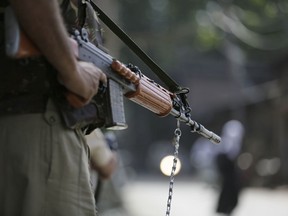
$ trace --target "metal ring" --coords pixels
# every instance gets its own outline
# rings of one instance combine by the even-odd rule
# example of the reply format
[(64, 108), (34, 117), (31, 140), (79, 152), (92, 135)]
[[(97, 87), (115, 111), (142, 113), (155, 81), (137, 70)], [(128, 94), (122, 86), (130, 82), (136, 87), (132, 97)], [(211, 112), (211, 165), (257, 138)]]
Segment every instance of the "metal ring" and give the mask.
[(182, 133), (180, 129), (178, 128), (176, 128), (174, 132), (175, 135), (177, 136), (181, 136)]

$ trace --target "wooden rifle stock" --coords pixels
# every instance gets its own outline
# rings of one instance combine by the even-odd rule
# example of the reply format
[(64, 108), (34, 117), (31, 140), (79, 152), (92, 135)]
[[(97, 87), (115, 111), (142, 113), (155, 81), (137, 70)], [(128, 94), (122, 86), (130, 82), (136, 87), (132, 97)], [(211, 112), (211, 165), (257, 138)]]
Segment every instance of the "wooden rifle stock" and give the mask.
[(5, 43), (6, 53), (9, 57), (14, 58), (24, 58), (34, 56), (39, 56), (40, 54), (39, 50), (37, 48), (31, 41), (23, 31), (21, 31), (20, 27), (17, 20), (11, 7), (7, 7), (5, 10), (5, 14), (4, 18), (5, 24)]

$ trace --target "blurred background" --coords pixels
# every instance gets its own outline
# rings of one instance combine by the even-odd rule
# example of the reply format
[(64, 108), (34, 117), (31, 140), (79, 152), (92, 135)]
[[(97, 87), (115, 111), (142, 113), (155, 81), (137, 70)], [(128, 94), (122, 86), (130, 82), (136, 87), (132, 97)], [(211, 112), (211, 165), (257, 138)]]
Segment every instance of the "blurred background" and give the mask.
[[(288, 215), (288, 205), (282, 204), (288, 201), (288, 192), (286, 188), (288, 180), (288, 88), (288, 0), (252, 0), (248, 1), (226, 0), (211, 1), (205, 0), (179, 0), (175, 1), (163, 0), (97, 0), (98, 4), (157, 64), (181, 85), (190, 89), (188, 99), (192, 109), (192, 118), (217, 134), (224, 137), (222, 147), (218, 147), (196, 134), (190, 132), (190, 128), (185, 125), (181, 125), (182, 134), (180, 142), (178, 166), (181, 162), (181, 168), (175, 179), (175, 196), (172, 201), (172, 208), (176, 215), (183, 215), (182, 210), (187, 209), (185, 215), (212, 215), (215, 210), (223, 179), (216, 160), (219, 153), (226, 154), (233, 162), (239, 174), (236, 179), (241, 183), (238, 206), (236, 206), (235, 215), (253, 215), (253, 209), (258, 209), (255, 214), (270, 215)], [(115, 132), (119, 143), (122, 162), (120, 169), (125, 172), (121, 177), (124, 193), (123, 198), (133, 216), (155, 216), (165, 212), (170, 177), (164, 175), (160, 168), (161, 159), (174, 153), (172, 142), (176, 125), (176, 118), (169, 116), (161, 118), (128, 100), (125, 100), (125, 112), (128, 129)], [(165, 87), (144, 63), (104, 25), (105, 45), (109, 50), (110, 54), (125, 63), (131, 63), (138, 66), (144, 74)], [(167, 173), (171, 172), (172, 165), (171, 161)], [(157, 208), (161, 209), (160, 213), (155, 214)], [(267, 206), (274, 210), (269, 212)], [(196, 209), (201, 207), (202, 211)]]

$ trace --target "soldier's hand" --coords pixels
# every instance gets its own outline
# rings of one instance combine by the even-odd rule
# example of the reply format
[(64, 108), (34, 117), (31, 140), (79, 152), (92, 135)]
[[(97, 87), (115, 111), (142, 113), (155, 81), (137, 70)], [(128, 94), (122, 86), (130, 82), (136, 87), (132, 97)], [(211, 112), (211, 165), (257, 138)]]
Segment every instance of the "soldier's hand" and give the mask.
[(88, 104), (91, 99), (91, 98), (97, 94), (100, 82), (101, 82), (106, 85), (107, 80), (106, 75), (97, 67), (91, 63), (87, 62), (79, 61), (77, 63), (77, 71), (76, 73), (72, 73), (70, 74), (75, 74), (68, 77), (60, 77), (59, 73), (58, 79), (60, 83), (64, 85), (67, 89), (78, 96), (82, 101), (83, 105)]

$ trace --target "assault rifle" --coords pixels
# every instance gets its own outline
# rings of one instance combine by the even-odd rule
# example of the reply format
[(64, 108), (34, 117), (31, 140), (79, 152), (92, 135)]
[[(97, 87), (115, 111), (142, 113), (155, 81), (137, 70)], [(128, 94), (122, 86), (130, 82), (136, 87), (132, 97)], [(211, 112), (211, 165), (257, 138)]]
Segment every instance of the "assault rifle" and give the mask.
[[(91, 43), (89, 41), (87, 32), (83, 29), (80, 31), (76, 30), (71, 36), (76, 41), (75, 52), (79, 60), (91, 62), (101, 69), (108, 76), (108, 86), (104, 88), (100, 93), (95, 96), (91, 103), (85, 106), (92, 116), (89, 118), (90, 123), (94, 123), (99, 124), (99, 118), (102, 119), (100, 124), (105, 127), (113, 127), (118, 129), (122, 129), (126, 128), (123, 99), (123, 95), (130, 100), (151, 111), (161, 117), (171, 115), (183, 122), (191, 128), (191, 132), (195, 132), (203, 136), (213, 142), (217, 144), (221, 142), (221, 138), (214, 133), (208, 130), (202, 125), (191, 119), (190, 113), (191, 109), (183, 96), (183, 91), (179, 94), (171, 92), (147, 77), (137, 67), (130, 64), (125, 65)], [(9, 56), (17, 58), (29, 57), (40, 54), (27, 38), (23, 32), (21, 32), (12, 10), (5, 10), (5, 16), (6, 28), (6, 51)], [(67, 92), (66, 98), (70, 105), (71, 113), (75, 112), (82, 113), (83, 109), (79, 108), (84, 104), (79, 97), (71, 92)], [(70, 115), (66, 119), (68, 126), (72, 128), (78, 125), (78, 121), (71, 120)], [(97, 113), (97, 120), (94, 118), (93, 113)]]

